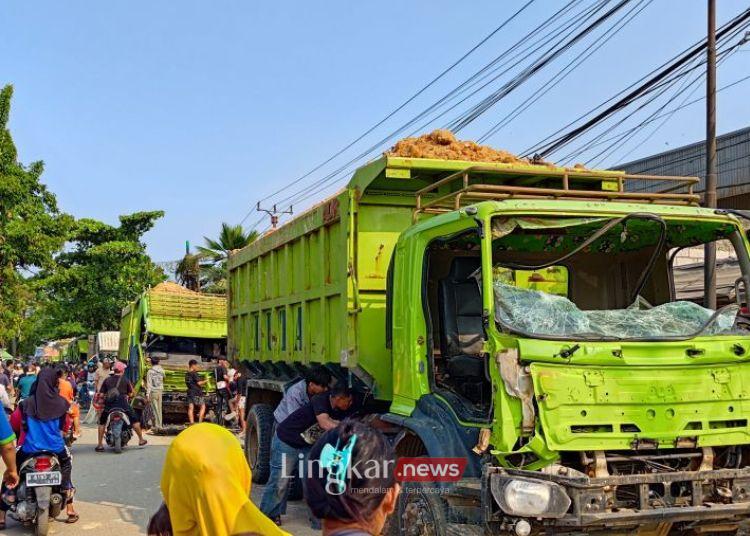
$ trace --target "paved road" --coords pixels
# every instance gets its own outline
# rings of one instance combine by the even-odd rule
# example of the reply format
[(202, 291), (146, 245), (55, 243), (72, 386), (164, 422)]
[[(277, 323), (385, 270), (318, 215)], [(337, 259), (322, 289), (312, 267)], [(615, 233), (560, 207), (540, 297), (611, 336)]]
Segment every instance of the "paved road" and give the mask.
[[(85, 426), (82, 438), (74, 444), (72, 451), (74, 460), (73, 479), (77, 487), (76, 504), (81, 518), (78, 523), (70, 525), (58, 522), (51, 523), (50, 534), (59, 535), (79, 535), (84, 534), (114, 536), (144, 534), (148, 519), (161, 503), (159, 483), (162, 466), (171, 437), (147, 436), (150, 445), (142, 448), (134, 447), (135, 441), (120, 456), (111, 452), (97, 453), (93, 450), (96, 443), (96, 428)], [(289, 515), (285, 520), (284, 529), (297, 536), (312, 536), (321, 533), (309, 529), (306, 522), (306, 510), (301, 502), (294, 502), (289, 504)], [(33, 528), (20, 526), (9, 518), (7, 529), (2, 534), (14, 535), (33, 534)], [(254, 502), (259, 505), (262, 487), (254, 486), (252, 494)]]

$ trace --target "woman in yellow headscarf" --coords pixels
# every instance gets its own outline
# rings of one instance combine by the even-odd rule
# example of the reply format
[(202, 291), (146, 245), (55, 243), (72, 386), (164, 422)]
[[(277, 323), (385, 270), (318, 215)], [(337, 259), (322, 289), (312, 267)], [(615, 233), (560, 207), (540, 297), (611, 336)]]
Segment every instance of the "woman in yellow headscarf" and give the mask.
[[(149, 534), (183, 536), (234, 536), (248, 534), (279, 536), (288, 535), (263, 514), (250, 500), (251, 473), (238, 440), (224, 428), (213, 424), (203, 423), (190, 427), (178, 435), (168, 450), (161, 478), (161, 489), (165, 504), (159, 512), (153, 517), (149, 526)], [(168, 520), (171, 527), (166, 526), (166, 511), (168, 511)]]

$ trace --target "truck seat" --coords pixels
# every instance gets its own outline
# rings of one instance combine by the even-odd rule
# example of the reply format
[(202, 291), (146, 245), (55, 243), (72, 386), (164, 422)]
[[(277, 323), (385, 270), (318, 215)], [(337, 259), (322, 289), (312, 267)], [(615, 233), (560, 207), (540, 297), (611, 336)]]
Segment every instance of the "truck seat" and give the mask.
[[(480, 257), (455, 257), (452, 262), (448, 277), (439, 281), (438, 292), (438, 305), (441, 328), (440, 333), (440, 343), (442, 356), (449, 362), (453, 358), (461, 356), (480, 356), (483, 339), (482, 310), (482, 300), (480, 291), (477, 281), (471, 275), (480, 267)], [(483, 365), (480, 360), (480, 375), (484, 376)], [(471, 373), (460, 376), (475, 376)], [(469, 361), (479, 361), (473, 359)]]

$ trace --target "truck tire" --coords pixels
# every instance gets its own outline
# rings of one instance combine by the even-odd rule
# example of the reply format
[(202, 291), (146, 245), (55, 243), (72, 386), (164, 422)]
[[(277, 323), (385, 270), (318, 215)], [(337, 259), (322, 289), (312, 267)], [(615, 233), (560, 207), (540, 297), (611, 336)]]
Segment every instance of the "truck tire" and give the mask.
[(247, 428), (245, 442), (245, 453), (248, 464), (252, 471), (252, 481), (257, 484), (265, 485), (270, 475), (270, 463), (271, 443), (273, 435), (274, 422), (273, 411), (269, 404), (255, 404), (247, 411)]
[(404, 488), (399, 495), (396, 510), (389, 518), (383, 530), (383, 534), (389, 536), (447, 536), (449, 528), (446, 503), (440, 496), (423, 489), (423, 485), (419, 483), (404, 483)]

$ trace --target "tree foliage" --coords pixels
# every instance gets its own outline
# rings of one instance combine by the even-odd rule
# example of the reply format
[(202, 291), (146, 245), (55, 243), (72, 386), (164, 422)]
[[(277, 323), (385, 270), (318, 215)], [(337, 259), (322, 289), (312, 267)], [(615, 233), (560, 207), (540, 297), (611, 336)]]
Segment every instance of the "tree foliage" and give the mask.
[(217, 239), (204, 237), (205, 246), (198, 246), (198, 256), (187, 255), (178, 267), (177, 277), (179, 281), (181, 277), (180, 269), (186, 270), (197, 265), (199, 269), (199, 285), (202, 290), (209, 293), (224, 294), (227, 290), (227, 259), (232, 251), (244, 248), (256, 240), (258, 236), (256, 231), (244, 231), (241, 225), (231, 225), (223, 222)]
[(258, 236), (256, 231), (251, 231), (245, 232), (241, 225), (231, 225), (223, 222), (218, 236), (215, 240), (204, 236), (205, 246), (199, 246), (197, 249), (204, 257), (213, 261), (218, 262), (227, 259), (231, 251), (243, 248), (255, 241)]
[(9, 84), (0, 91), (0, 345), (5, 346), (22, 333), (24, 321), (33, 305), (33, 292), (22, 272), (27, 275), (38, 269), (49, 269), (53, 264), (53, 254), (62, 247), (72, 226), (73, 218), (59, 211), (55, 197), (40, 180), (44, 167), (41, 161), (25, 166), (18, 161), (17, 151), (8, 127), (13, 89)]
[(77, 221), (65, 251), (56, 256), (55, 268), (43, 272), (36, 283), (42, 297), (41, 315), (43, 319), (38, 328), (48, 337), (119, 329), (121, 309), (145, 289), (165, 280), (164, 272), (151, 261), (141, 240), (143, 234), (152, 228), (156, 220), (164, 216), (162, 211), (136, 213), (120, 217), (120, 225), (116, 227), (92, 219), (82, 219)]

